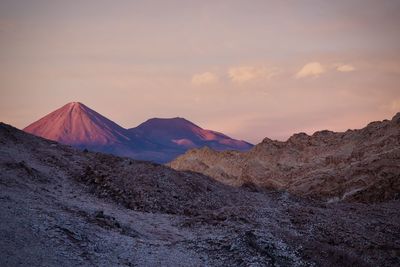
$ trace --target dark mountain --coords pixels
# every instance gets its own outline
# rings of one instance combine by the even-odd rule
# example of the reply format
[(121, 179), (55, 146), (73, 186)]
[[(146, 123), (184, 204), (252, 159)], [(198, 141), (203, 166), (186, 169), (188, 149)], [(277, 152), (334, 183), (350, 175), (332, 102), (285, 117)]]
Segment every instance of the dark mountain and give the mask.
[(206, 130), (183, 118), (176, 117), (178, 118), (165, 119), (157, 118), (150, 119), (137, 127), (127, 130), (135, 136), (145, 136), (155, 143), (167, 147), (171, 147), (180, 150), (184, 150), (206, 146), (218, 150), (248, 150), (253, 146), (246, 142), (233, 139), (221, 133), (209, 130)]

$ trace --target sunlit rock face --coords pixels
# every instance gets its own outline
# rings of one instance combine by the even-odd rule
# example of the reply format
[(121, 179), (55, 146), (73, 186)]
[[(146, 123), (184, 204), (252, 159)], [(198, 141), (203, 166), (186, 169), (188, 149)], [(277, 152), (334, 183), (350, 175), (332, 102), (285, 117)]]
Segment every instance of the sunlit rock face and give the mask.
[(317, 132), (310, 136), (304, 133), (295, 134), (285, 142), (276, 141), (266, 138), (248, 152), (220, 152), (209, 149), (192, 149), (169, 164), (171, 167), (180, 170), (189, 170), (199, 172), (213, 177), (219, 181), (230, 185), (239, 186), (250, 183), (264, 187), (282, 190), (286, 190), (295, 194), (320, 198), (330, 201), (353, 200), (371, 202), (390, 200), (400, 198), (400, 132), (399, 113), (390, 120), (371, 123), (361, 130), (349, 130), (345, 132), (337, 133), (325, 130)]

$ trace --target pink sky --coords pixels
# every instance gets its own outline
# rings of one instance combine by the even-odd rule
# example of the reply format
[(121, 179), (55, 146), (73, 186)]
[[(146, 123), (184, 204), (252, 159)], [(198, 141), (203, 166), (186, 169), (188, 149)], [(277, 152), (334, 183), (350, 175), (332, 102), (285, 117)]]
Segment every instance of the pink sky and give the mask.
[(233, 137), (256, 143), (266, 137), (284, 139), (296, 132), (304, 131), (309, 133), (322, 129), (341, 131), (350, 128), (359, 128), (371, 121), (391, 118), (400, 108), (400, 1), (137, 1), (4, 1), (0, 5), (0, 120), (21, 128), (68, 102), (80, 101), (124, 127), (133, 127), (151, 117), (184, 117), (203, 127), (223, 132)]

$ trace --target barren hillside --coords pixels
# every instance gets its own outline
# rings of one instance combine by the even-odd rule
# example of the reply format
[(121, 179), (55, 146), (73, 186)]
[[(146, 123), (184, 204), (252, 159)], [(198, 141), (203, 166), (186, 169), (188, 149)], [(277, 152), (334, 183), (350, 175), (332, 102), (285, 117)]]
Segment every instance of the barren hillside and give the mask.
[(285, 142), (275, 141), (266, 138), (251, 150), (247, 152), (237, 152), (233, 151), (217, 152), (208, 148), (190, 150), (169, 164), (173, 168), (177, 170), (190, 170), (208, 175), (225, 184), (237, 186), (250, 183), (266, 188), (282, 190), (286, 190), (297, 195), (315, 197), (330, 201), (349, 200), (373, 202), (400, 198), (400, 112), (393, 119), (380, 122), (373, 122), (361, 130), (351, 130), (341, 133), (326, 131), (319, 131), (310, 136), (304, 133), (295, 134)]

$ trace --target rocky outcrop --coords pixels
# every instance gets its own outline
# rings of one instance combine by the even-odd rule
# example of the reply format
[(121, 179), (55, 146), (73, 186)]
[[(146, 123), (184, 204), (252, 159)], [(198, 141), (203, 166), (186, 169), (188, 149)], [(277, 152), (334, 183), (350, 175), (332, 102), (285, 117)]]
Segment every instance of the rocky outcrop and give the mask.
[(168, 165), (177, 170), (190, 170), (208, 175), (223, 183), (236, 186), (251, 183), (259, 186), (281, 190), (286, 190), (297, 195), (321, 198), (329, 201), (350, 200), (373, 202), (400, 198), (400, 112), (393, 119), (370, 123), (365, 128), (338, 133), (329, 131), (319, 131), (310, 136), (304, 133), (295, 134), (285, 142), (276, 141), (266, 138), (251, 150), (247, 152), (217, 152), (207, 148), (190, 150)]

